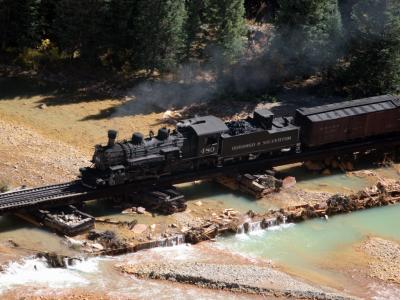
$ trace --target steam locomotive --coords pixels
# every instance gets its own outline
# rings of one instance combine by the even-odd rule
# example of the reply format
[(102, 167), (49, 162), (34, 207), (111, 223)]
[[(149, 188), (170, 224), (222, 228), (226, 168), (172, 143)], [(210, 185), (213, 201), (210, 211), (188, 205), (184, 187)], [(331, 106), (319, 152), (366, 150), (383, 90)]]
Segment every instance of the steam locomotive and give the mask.
[(108, 145), (96, 145), (91, 167), (80, 169), (83, 184), (92, 188), (118, 185), (148, 179), (157, 179), (163, 176), (211, 168), (216, 168), (245, 161), (256, 160), (279, 155), (285, 155), (334, 144), (351, 142), (400, 132), (400, 98), (392, 95), (380, 96), (308, 108), (297, 109), (294, 117), (275, 117), (271, 111), (263, 109), (254, 111), (253, 116), (245, 119), (225, 122), (214, 116), (197, 117), (180, 121), (174, 130), (159, 128), (157, 135), (150, 131), (148, 138), (139, 133), (134, 133), (130, 139), (117, 142), (117, 132), (113, 130), (108, 131)]

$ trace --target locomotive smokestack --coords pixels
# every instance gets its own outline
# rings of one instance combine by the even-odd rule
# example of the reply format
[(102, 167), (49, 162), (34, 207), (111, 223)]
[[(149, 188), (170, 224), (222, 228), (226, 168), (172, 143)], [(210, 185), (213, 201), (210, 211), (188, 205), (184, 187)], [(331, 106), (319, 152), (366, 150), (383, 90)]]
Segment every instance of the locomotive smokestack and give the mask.
[(113, 146), (115, 143), (115, 141), (117, 137), (117, 131), (115, 130), (109, 130), (108, 133), (108, 146)]

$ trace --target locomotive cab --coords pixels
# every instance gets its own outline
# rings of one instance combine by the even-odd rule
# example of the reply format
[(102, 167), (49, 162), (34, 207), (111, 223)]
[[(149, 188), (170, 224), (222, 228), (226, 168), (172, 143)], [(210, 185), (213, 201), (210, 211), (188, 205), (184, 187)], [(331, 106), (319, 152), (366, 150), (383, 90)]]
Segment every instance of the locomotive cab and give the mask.
[(220, 136), (224, 133), (228, 132), (229, 130), (225, 123), (219, 118), (212, 116), (207, 116), (203, 117), (198, 117), (185, 120), (177, 125), (178, 132), (182, 134), (185, 139), (183, 147), (183, 157), (201, 157), (215, 155), (219, 153)]

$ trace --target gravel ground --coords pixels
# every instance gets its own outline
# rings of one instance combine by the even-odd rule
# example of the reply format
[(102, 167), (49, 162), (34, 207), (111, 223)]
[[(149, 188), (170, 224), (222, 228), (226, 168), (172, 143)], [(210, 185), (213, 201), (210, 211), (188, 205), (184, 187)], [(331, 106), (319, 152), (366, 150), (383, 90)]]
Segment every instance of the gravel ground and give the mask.
[(24, 185), (33, 187), (42, 185), (59, 183), (75, 179), (80, 167), (85, 166), (89, 164), (89, 159), (74, 148), (62, 142), (49, 139), (37, 133), (33, 130), (17, 124), (8, 123), (0, 119), (0, 180), (11, 186), (19, 186)]
[(269, 296), (284, 297), (290, 297), (298, 299), (350, 299), (345, 296), (325, 291), (295, 279), (284, 273), (270, 268), (251, 265), (228, 265), (186, 262), (188, 263), (159, 263), (132, 265), (121, 267), (122, 271), (142, 278), (161, 279), (193, 284), (203, 287), (228, 290), (236, 292), (241, 292), (252, 293)]
[(400, 284), (400, 244), (396, 242), (375, 237), (374, 237), (367, 240), (362, 246), (363, 251), (367, 254), (372, 258), (368, 264), (369, 270), (369, 276), (380, 279), (387, 282)]

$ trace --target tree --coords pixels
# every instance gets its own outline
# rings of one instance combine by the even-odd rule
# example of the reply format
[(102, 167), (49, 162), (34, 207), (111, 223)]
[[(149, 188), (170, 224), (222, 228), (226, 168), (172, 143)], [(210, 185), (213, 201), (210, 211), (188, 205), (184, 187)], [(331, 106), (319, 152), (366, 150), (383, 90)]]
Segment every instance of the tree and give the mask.
[(98, 56), (104, 43), (104, 35), (103, 35), (105, 11), (105, 0), (65, 0), (57, 2), (56, 11), (56, 17), (54, 23), (54, 29), (56, 38), (61, 49), (69, 53), (71, 57), (78, 55), (82, 59), (87, 62), (93, 63), (97, 62)]
[(351, 92), (355, 95), (374, 95), (398, 91), (400, 90), (400, 2), (396, 0), (364, 0), (359, 2), (353, 7), (352, 20), (353, 24), (350, 36), (348, 61), (349, 67), (346, 72), (346, 77), (351, 86)]
[(200, 56), (202, 53), (203, 47), (202, 43), (206, 42), (202, 35), (203, 31), (203, 27), (205, 23), (206, 7), (206, 2), (203, 0), (186, 0), (186, 8), (188, 16), (186, 20), (185, 28), (187, 36), (186, 39), (186, 55), (188, 58), (194, 56)]
[(281, 0), (279, 4), (276, 23), (277, 29), (277, 36), (274, 41), (274, 51), (275, 55), (282, 65), (288, 76), (305, 75), (311, 74), (317, 71), (323, 70), (334, 64), (338, 56), (338, 49), (340, 48), (341, 26), (341, 20), (339, 12), (337, 0)]
[[(343, 28), (350, 28), (352, 25), (352, 16), (353, 6), (360, 0), (339, 0), (338, 3), (342, 21), (343, 24)], [(350, 30), (344, 30), (344, 34), (346, 34), (350, 32)]]
[(134, 21), (136, 25), (135, 44), (136, 42), (136, 61), (138, 66), (150, 70), (166, 70), (173, 69), (183, 56), (186, 37), (184, 28), (187, 15), (184, 0), (156, 0), (152, 1), (144, 0), (138, 0), (138, 13)]
[(276, 12), (279, 6), (279, 0), (245, 0), (246, 16), (246, 18), (250, 19), (254, 19), (258, 22), (264, 22), (273, 21), (275, 20)]
[(37, 37), (38, 40), (45, 39), (49, 39), (53, 42), (55, 41), (54, 30), (55, 32), (54, 24), (56, 12), (57, 0), (37, 0), (37, 3), (35, 11), (35, 25)]
[(208, 22), (209, 22), (212, 33), (214, 35), (213, 40), (217, 47), (217, 51), (221, 52), (222, 56), (225, 61), (231, 62), (235, 60), (242, 52), (244, 44), (244, 36), (246, 31), (245, 26), (245, 15), (244, 0), (209, 0), (207, 9), (209, 10)]
[(0, 0), (0, 29), (1, 49), (12, 48), (19, 48), (21, 49), (30, 45), (32, 41), (32, 37), (33, 33), (32, 28), (32, 15), (35, 4), (35, 1), (31, 0)]
[(119, 49), (123, 49), (132, 48), (134, 45), (136, 30), (135, 17), (139, 14), (137, 2), (139, 2), (135, 0), (111, 0), (107, 3), (108, 5), (107, 10), (107, 16), (104, 24), (105, 32), (104, 32), (107, 36), (107, 44), (112, 48)]
[(119, 70), (124, 64), (129, 65), (134, 64), (134, 54), (136, 51), (136, 18), (139, 13), (137, 2), (136, 0), (110, 0), (106, 4), (106, 10), (105, 20), (103, 25), (104, 47), (109, 50), (108, 57), (112, 60), (111, 64)]

